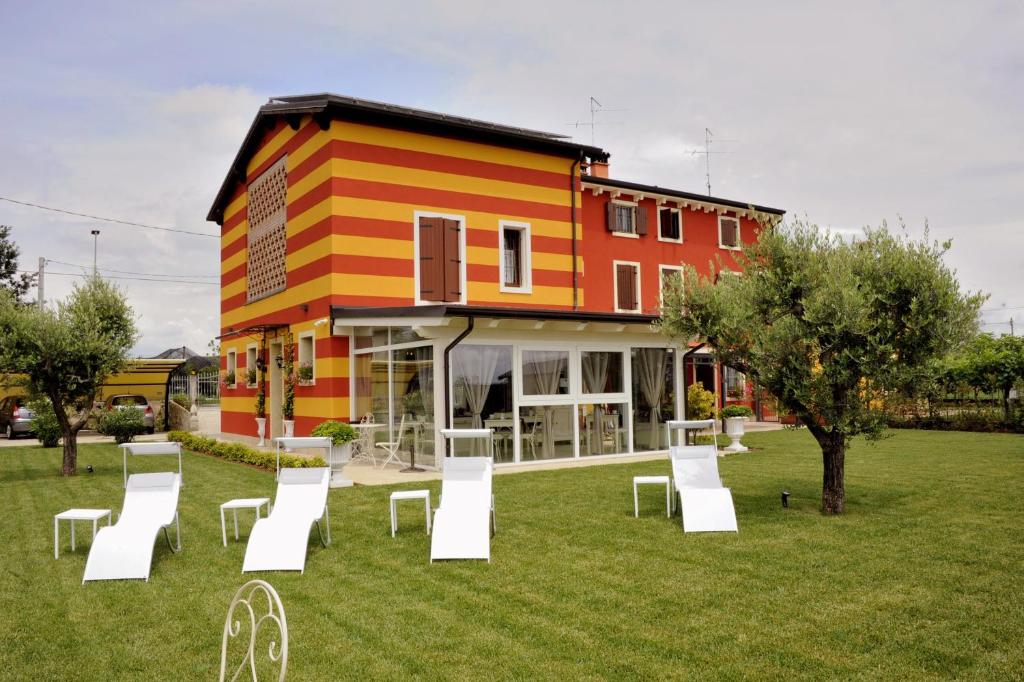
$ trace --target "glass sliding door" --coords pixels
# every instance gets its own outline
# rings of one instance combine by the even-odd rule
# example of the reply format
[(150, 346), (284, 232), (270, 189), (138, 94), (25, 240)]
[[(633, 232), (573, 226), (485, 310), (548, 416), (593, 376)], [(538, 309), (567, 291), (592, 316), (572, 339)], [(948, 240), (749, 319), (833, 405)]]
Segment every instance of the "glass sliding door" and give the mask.
[(578, 421), (579, 427), (579, 448), (580, 456), (628, 453), (628, 444), (627, 405), (623, 403), (607, 403), (605, 404), (580, 404)]
[(633, 410), (633, 449), (637, 452), (659, 450), (667, 447), (664, 423), (674, 418), (675, 410), (675, 384), (674, 377), (675, 355), (674, 349), (658, 348), (632, 348), (631, 353), (632, 392)]
[(409, 460), (409, 453), (415, 452), (418, 462), (432, 464), (434, 460), (434, 413), (433, 349), (429, 345), (391, 350), (392, 364), (392, 374), (391, 395), (395, 437), (402, 439), (400, 448), (404, 462)]
[(574, 405), (534, 405), (520, 407), (521, 443), (521, 461), (558, 459), (574, 457)]
[[(495, 462), (514, 462), (514, 447), (515, 429), (512, 384), (512, 347), (508, 345), (459, 345), (451, 354), (452, 401), (453, 427), (458, 428), (489, 428), (494, 430)], [(455, 454), (476, 456), (485, 455), (486, 445), (482, 440), (467, 439), (455, 441)]]

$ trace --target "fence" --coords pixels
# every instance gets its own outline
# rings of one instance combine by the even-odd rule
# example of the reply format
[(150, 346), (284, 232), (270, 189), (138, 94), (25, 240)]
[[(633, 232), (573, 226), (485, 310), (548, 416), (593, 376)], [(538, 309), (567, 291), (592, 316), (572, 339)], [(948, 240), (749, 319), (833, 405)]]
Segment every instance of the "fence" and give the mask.
[(218, 372), (203, 372), (195, 375), (181, 374), (171, 376), (170, 387), (171, 395), (180, 394), (191, 395), (189, 381), (192, 376), (196, 378), (197, 401), (199, 405), (219, 404), (220, 398), (220, 377)]

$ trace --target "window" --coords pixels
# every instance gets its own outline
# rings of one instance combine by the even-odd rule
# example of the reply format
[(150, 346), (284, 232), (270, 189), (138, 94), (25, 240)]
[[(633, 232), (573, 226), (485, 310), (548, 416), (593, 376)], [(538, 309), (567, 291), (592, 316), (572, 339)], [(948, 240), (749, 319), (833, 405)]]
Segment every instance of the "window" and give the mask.
[(314, 332), (307, 332), (299, 336), (298, 341), (298, 366), (297, 370), (300, 383), (307, 384), (311, 384), (315, 382), (315, 337)]
[(674, 349), (658, 348), (633, 348), (631, 362), (633, 410), (633, 441), (634, 451), (653, 451), (667, 446), (664, 423), (674, 418), (676, 401), (674, 377), (675, 353)]
[(236, 370), (237, 372), (237, 358), (235, 350), (229, 350), (227, 353), (226, 369), (225, 376), (225, 382), (232, 387), (236, 385), (237, 381)]
[(247, 304), (286, 289), (287, 284), (286, 261), (286, 200), (287, 182), (286, 157), (282, 157), (251, 183), (247, 190), (247, 214), (249, 226), (247, 236)]
[(528, 224), (513, 223), (502, 221), (500, 225), (500, 258), (499, 267), (500, 273), (501, 291), (511, 293), (530, 293), (532, 288), (531, 263), (530, 229)]
[(659, 239), (663, 241), (682, 242), (681, 211), (677, 208), (659, 208)]
[(582, 388), (585, 395), (623, 393), (623, 353), (618, 351), (580, 351), (582, 378)]
[(644, 236), (647, 232), (647, 211), (645, 207), (634, 203), (615, 201), (610, 201), (607, 205), (607, 229), (614, 234), (621, 235)]
[(719, 230), (719, 246), (722, 248), (735, 249), (739, 249), (741, 244), (740, 229), (739, 221), (736, 217), (724, 216), (719, 216), (718, 222)]
[(460, 217), (429, 215), (417, 215), (415, 241), (417, 254), (416, 263), (417, 293), (419, 302), (463, 302), (465, 271), (462, 255), (464, 234), (463, 227), (464, 220)]
[(627, 263), (615, 261), (614, 266), (614, 289), (616, 312), (641, 312), (640, 297), (639, 263)]
[[(512, 347), (495, 345), (460, 345), (451, 353), (452, 423), (457, 428), (489, 428), (494, 430), (495, 457), (497, 462), (513, 462), (515, 425), (512, 380)], [(484, 443), (479, 439), (457, 439), (448, 447), (453, 447), (455, 454), (485, 455)]]
[(522, 355), (522, 371), (523, 395), (536, 396), (565, 395), (569, 393), (569, 352), (556, 350), (523, 350)]
[(246, 350), (246, 373), (247, 379), (246, 383), (250, 387), (256, 386), (258, 382), (258, 376), (257, 361), (258, 353), (256, 345), (249, 345)]
[(664, 296), (666, 289), (676, 283), (681, 287), (683, 270), (682, 266), (664, 265), (659, 265), (660, 279), (660, 301), (664, 301)]

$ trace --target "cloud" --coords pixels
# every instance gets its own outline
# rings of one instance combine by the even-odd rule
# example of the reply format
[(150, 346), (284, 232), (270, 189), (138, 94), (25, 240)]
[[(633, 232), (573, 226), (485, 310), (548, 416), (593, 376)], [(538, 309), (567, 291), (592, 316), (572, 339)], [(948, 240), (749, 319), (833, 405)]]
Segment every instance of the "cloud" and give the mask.
[[(269, 96), (328, 90), (567, 134), (589, 143), (589, 97), (602, 102), (593, 139), (611, 152), (613, 177), (704, 192), (703, 135), (705, 127), (715, 134), (710, 170), (714, 194), (783, 208), (848, 234), (903, 214), (913, 234), (921, 235), (927, 219), (934, 238), (955, 240), (949, 258), (966, 288), (992, 292), (990, 322), (1015, 314), (1024, 328), (1024, 297), (1019, 291), (1024, 264), (1024, 223), (1016, 210), (1024, 180), (1024, 9), (1018, 3), (982, 2), (936, 7), (930, 2), (797, 3), (551, 2), (484, 3), (461, 1), (351, 3), (319, 2), (243, 2), (162, 4), (158, 10), (124, 13), (113, 5), (67, 6), (62, 13), (24, 8), (0, 29), (10, 48), (0, 61), (9, 82), (0, 124), (17, 134), (0, 137), (0, 194), (184, 228), (210, 230), (204, 214), (257, 107)], [(217, 331), (217, 291), (125, 282), (142, 318), (146, 351), (183, 343), (201, 347)], [(208, 274), (218, 268), (217, 248), (203, 240), (101, 226), (101, 264), (118, 269)], [(28, 263), (40, 254), (77, 262), (91, 261), (90, 224), (0, 206), (0, 221), (14, 223)]]

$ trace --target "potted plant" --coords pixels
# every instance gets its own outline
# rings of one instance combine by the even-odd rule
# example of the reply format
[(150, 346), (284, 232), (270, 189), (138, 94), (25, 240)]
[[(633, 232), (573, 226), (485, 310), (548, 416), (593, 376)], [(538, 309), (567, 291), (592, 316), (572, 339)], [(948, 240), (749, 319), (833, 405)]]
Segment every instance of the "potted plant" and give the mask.
[(257, 386), (258, 376), (257, 369), (254, 367), (247, 369), (247, 386), (251, 388)]
[(234, 388), (236, 381), (236, 375), (235, 371), (227, 371), (224, 376), (224, 383), (225, 387), (230, 388)]
[(294, 412), (295, 390), (295, 383), (294, 376), (290, 375), (285, 376), (284, 387), (284, 392), (281, 410), (282, 414), (284, 430), (284, 436), (289, 438), (294, 436)]
[(745, 434), (745, 423), (747, 419), (753, 416), (753, 412), (749, 407), (741, 405), (731, 405), (721, 410), (721, 415), (725, 422), (725, 431), (732, 441), (730, 445), (724, 449), (728, 452), (744, 452), (749, 449), (741, 443), (741, 439)]
[(338, 486), (345, 486), (350, 485), (352, 481), (347, 481), (341, 471), (352, 460), (352, 441), (359, 437), (359, 433), (345, 422), (322, 422), (313, 427), (311, 435), (325, 437), (329, 437), (334, 445), (334, 456), (331, 460), (341, 463), (341, 469), (331, 472), (331, 480)]
[(307, 362), (299, 364), (297, 373), (300, 384), (305, 385), (313, 384), (313, 367), (311, 363)]
[(258, 446), (265, 446), (266, 422), (266, 405), (265, 384), (261, 384), (258, 390), (255, 408), (255, 419), (257, 426), (257, 432), (259, 439)]

